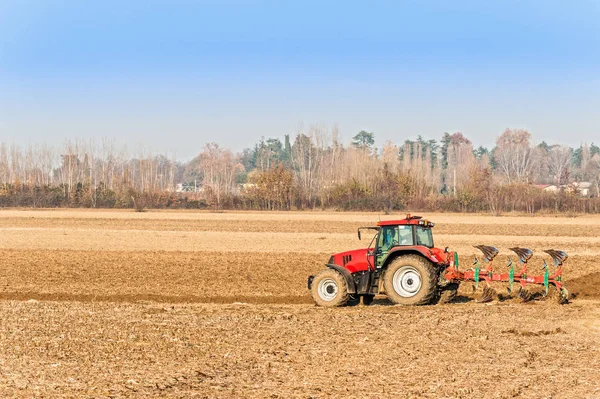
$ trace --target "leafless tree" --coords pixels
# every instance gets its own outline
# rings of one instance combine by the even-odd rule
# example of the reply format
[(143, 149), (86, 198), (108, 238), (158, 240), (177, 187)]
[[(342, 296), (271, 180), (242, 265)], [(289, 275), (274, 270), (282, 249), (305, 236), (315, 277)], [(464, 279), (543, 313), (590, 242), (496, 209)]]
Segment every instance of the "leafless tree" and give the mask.
[(230, 150), (226, 149), (222, 149), (215, 143), (210, 143), (205, 145), (204, 149), (199, 155), (200, 160), (199, 165), (203, 178), (203, 185), (204, 189), (209, 191), (214, 198), (217, 210), (221, 207), (223, 198), (229, 194), (235, 194), (237, 190), (235, 183), (236, 176), (243, 171), (243, 167), (238, 161)]
[(572, 149), (569, 147), (557, 145), (550, 148), (547, 160), (550, 173), (554, 179), (555, 183), (561, 185), (566, 184), (569, 176), (568, 172), (572, 157)]
[(314, 131), (312, 128), (308, 134), (300, 132), (297, 136), (292, 147), (292, 165), (294, 170), (298, 188), (300, 192), (301, 197), (305, 199), (307, 205), (314, 206), (314, 200), (316, 192), (316, 179), (318, 167), (318, 156), (313, 135)]
[(531, 135), (527, 130), (521, 129), (507, 129), (496, 139), (496, 147), (494, 150), (494, 156), (497, 164), (508, 183), (515, 182), (528, 182), (536, 160), (535, 152), (530, 143)]

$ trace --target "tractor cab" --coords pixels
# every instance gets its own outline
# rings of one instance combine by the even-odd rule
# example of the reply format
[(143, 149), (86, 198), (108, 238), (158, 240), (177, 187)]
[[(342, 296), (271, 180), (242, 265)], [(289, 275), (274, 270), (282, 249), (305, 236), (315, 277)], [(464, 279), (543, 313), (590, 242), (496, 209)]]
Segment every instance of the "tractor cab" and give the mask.
[(358, 229), (358, 238), (361, 239), (361, 230), (377, 230), (369, 247), (372, 251), (367, 251), (373, 268), (380, 268), (384, 266), (386, 262), (390, 260), (389, 255), (407, 251), (421, 254), (435, 263), (439, 263), (443, 261), (447, 258), (444, 254), (444, 250), (435, 248), (432, 231), (435, 224), (418, 216), (407, 215), (406, 219), (385, 221), (379, 221), (375, 227), (362, 227)]
[(400, 220), (384, 221), (378, 223), (379, 230), (374, 253), (376, 267), (382, 267), (388, 256), (392, 252), (409, 249), (406, 247), (426, 247), (420, 249), (426, 253), (431, 252), (434, 246), (432, 231), (432, 227), (434, 227), (434, 223), (424, 220), (419, 216), (412, 216), (408, 215), (406, 219)]

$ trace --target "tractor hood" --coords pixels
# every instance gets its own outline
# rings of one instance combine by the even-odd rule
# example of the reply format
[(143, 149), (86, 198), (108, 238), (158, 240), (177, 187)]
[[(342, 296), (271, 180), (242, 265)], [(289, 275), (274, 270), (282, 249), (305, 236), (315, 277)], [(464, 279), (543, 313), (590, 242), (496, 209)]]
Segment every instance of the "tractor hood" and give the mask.
[(346, 268), (350, 273), (354, 273), (360, 271), (365, 271), (369, 269), (369, 265), (367, 257), (367, 253), (370, 251), (373, 251), (373, 248), (365, 248), (363, 249), (358, 249), (337, 253), (332, 255), (329, 260), (328, 264), (334, 264)]

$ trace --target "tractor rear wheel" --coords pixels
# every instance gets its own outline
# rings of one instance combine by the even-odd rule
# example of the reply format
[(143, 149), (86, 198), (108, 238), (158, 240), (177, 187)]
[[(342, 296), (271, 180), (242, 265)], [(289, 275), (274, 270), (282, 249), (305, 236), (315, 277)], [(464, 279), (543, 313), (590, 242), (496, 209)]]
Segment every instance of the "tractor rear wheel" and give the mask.
[(396, 258), (390, 263), (384, 275), (383, 281), (386, 294), (391, 301), (396, 304), (407, 305), (423, 305), (431, 303), (434, 299), (437, 291), (438, 274), (435, 269), (432, 263), (423, 257), (418, 255), (404, 255)]
[(327, 307), (332, 307), (343, 306), (347, 304), (349, 299), (347, 284), (343, 276), (335, 270), (331, 269), (325, 269), (315, 276), (312, 281), (311, 292), (313, 299), (318, 306)]

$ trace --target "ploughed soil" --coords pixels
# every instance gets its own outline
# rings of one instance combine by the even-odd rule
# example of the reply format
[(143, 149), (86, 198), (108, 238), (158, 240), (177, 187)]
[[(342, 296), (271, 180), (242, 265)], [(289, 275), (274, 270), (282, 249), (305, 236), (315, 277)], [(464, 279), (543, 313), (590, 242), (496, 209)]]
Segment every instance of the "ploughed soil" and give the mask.
[(591, 298), (596, 299), (600, 297), (600, 272), (594, 273), (574, 279), (568, 282), (568, 289), (573, 293), (574, 299), (577, 298), (583, 299), (584, 298)]
[[(454, 304), (412, 308), (392, 306), (382, 296), (373, 305), (328, 309), (315, 307), (305, 286), (308, 275), (318, 273), (332, 252), (367, 246), (369, 240), (357, 241), (355, 228), (376, 223), (380, 216), (366, 213), (247, 213), (71, 211), (9, 211), (0, 212), (0, 397), (91, 398), (119, 397), (228, 398), (378, 398), (382, 397), (479, 398), (527, 397), (536, 398), (600, 398), (600, 268), (595, 261), (600, 253), (600, 218), (500, 217), (452, 215), (425, 215), (437, 224), (434, 230), (437, 246), (459, 250), (461, 268), (471, 267), (476, 244), (496, 245), (501, 251), (493, 267), (500, 272), (505, 269), (510, 246), (527, 246), (536, 252), (530, 263), (530, 274), (541, 272), (542, 259), (550, 260), (542, 249), (564, 249), (570, 255), (564, 266), (564, 280), (575, 299), (563, 307), (548, 299), (524, 303), (504, 297), (488, 304), (478, 304), (469, 284), (464, 284)], [(494, 285), (499, 293), (505, 288)]]
[(1, 301), (0, 397), (91, 398), (119, 397), (202, 398), (392, 398), (472, 398), (592, 398), (600, 396), (600, 301), (579, 300), (565, 306), (542, 303), (481, 305), (474, 302), (414, 308), (379, 305), (332, 309), (318, 308), (312, 305), (186, 304), (26, 301)]

